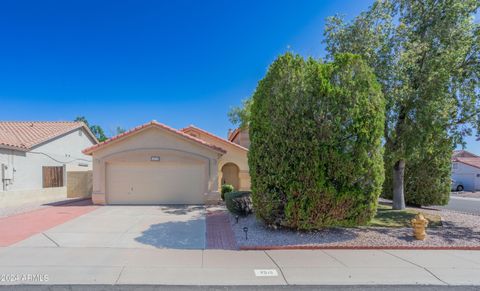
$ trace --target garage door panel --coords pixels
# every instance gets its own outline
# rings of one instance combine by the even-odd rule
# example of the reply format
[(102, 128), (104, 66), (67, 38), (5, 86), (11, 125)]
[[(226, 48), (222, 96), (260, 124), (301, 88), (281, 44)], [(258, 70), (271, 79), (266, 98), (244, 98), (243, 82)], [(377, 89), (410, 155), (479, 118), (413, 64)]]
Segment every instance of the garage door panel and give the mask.
[(173, 164), (159, 163), (112, 163), (107, 166), (107, 202), (110, 204), (203, 204), (203, 195), (206, 190), (206, 170), (204, 165), (196, 163)]

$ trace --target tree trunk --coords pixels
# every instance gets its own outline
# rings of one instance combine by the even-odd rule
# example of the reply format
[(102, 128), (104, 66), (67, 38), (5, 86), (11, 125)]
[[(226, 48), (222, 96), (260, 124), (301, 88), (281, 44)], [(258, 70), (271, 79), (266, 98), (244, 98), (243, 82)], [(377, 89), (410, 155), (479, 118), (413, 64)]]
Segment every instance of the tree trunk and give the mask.
[(403, 159), (396, 162), (393, 169), (393, 209), (396, 210), (401, 210), (405, 209), (404, 185), (404, 177), (405, 163), (405, 159), (404, 161)]

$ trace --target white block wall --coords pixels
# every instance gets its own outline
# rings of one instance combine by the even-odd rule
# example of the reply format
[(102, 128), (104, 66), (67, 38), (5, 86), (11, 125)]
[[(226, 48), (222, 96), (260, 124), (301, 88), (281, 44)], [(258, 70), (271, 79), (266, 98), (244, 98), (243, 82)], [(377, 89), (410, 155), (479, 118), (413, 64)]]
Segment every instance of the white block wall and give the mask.
[[(87, 134), (84, 129), (78, 129), (76, 130), (35, 147), (28, 152), (6, 149), (0, 149), (0, 164), (6, 164), (12, 172), (9, 174), (14, 176), (12, 182), (7, 188), (7, 191), (38, 189), (42, 189), (42, 166), (61, 166), (65, 165), (67, 171), (79, 171), (92, 169), (92, 160), (90, 156), (85, 155), (80, 151), (95, 144)], [(0, 178), (0, 191), (3, 191), (3, 184)]]

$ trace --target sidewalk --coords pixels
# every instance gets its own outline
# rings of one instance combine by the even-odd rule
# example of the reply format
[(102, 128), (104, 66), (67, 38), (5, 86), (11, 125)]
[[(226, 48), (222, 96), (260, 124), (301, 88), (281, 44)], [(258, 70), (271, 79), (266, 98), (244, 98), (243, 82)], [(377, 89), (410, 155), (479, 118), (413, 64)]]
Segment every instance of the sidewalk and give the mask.
[[(262, 251), (189, 250), (106, 248), (14, 247), (0, 248), (0, 274), (17, 275), (18, 281), (0, 282), (0, 284), (134, 284), (185, 285), (368, 285), (372, 284), (391, 285), (480, 285), (480, 251), (437, 251), (415, 250), (286, 250)], [(33, 279), (23, 276), (31, 274), (39, 275)], [(38, 278), (49, 278), (41, 283)]]

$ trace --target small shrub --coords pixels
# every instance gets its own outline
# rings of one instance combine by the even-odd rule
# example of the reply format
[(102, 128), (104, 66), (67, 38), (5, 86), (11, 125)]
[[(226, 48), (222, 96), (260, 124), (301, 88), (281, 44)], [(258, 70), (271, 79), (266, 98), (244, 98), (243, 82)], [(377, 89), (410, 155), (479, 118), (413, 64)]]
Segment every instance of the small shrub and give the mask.
[(245, 216), (252, 213), (253, 209), (251, 196), (251, 192), (247, 191), (239, 191), (235, 192), (229, 192), (225, 194), (226, 208), (231, 212), (235, 214)]
[(227, 184), (223, 184), (221, 188), (221, 198), (224, 202), (225, 200), (225, 194), (231, 192), (235, 191), (234, 190), (234, 189), (233, 185)]

